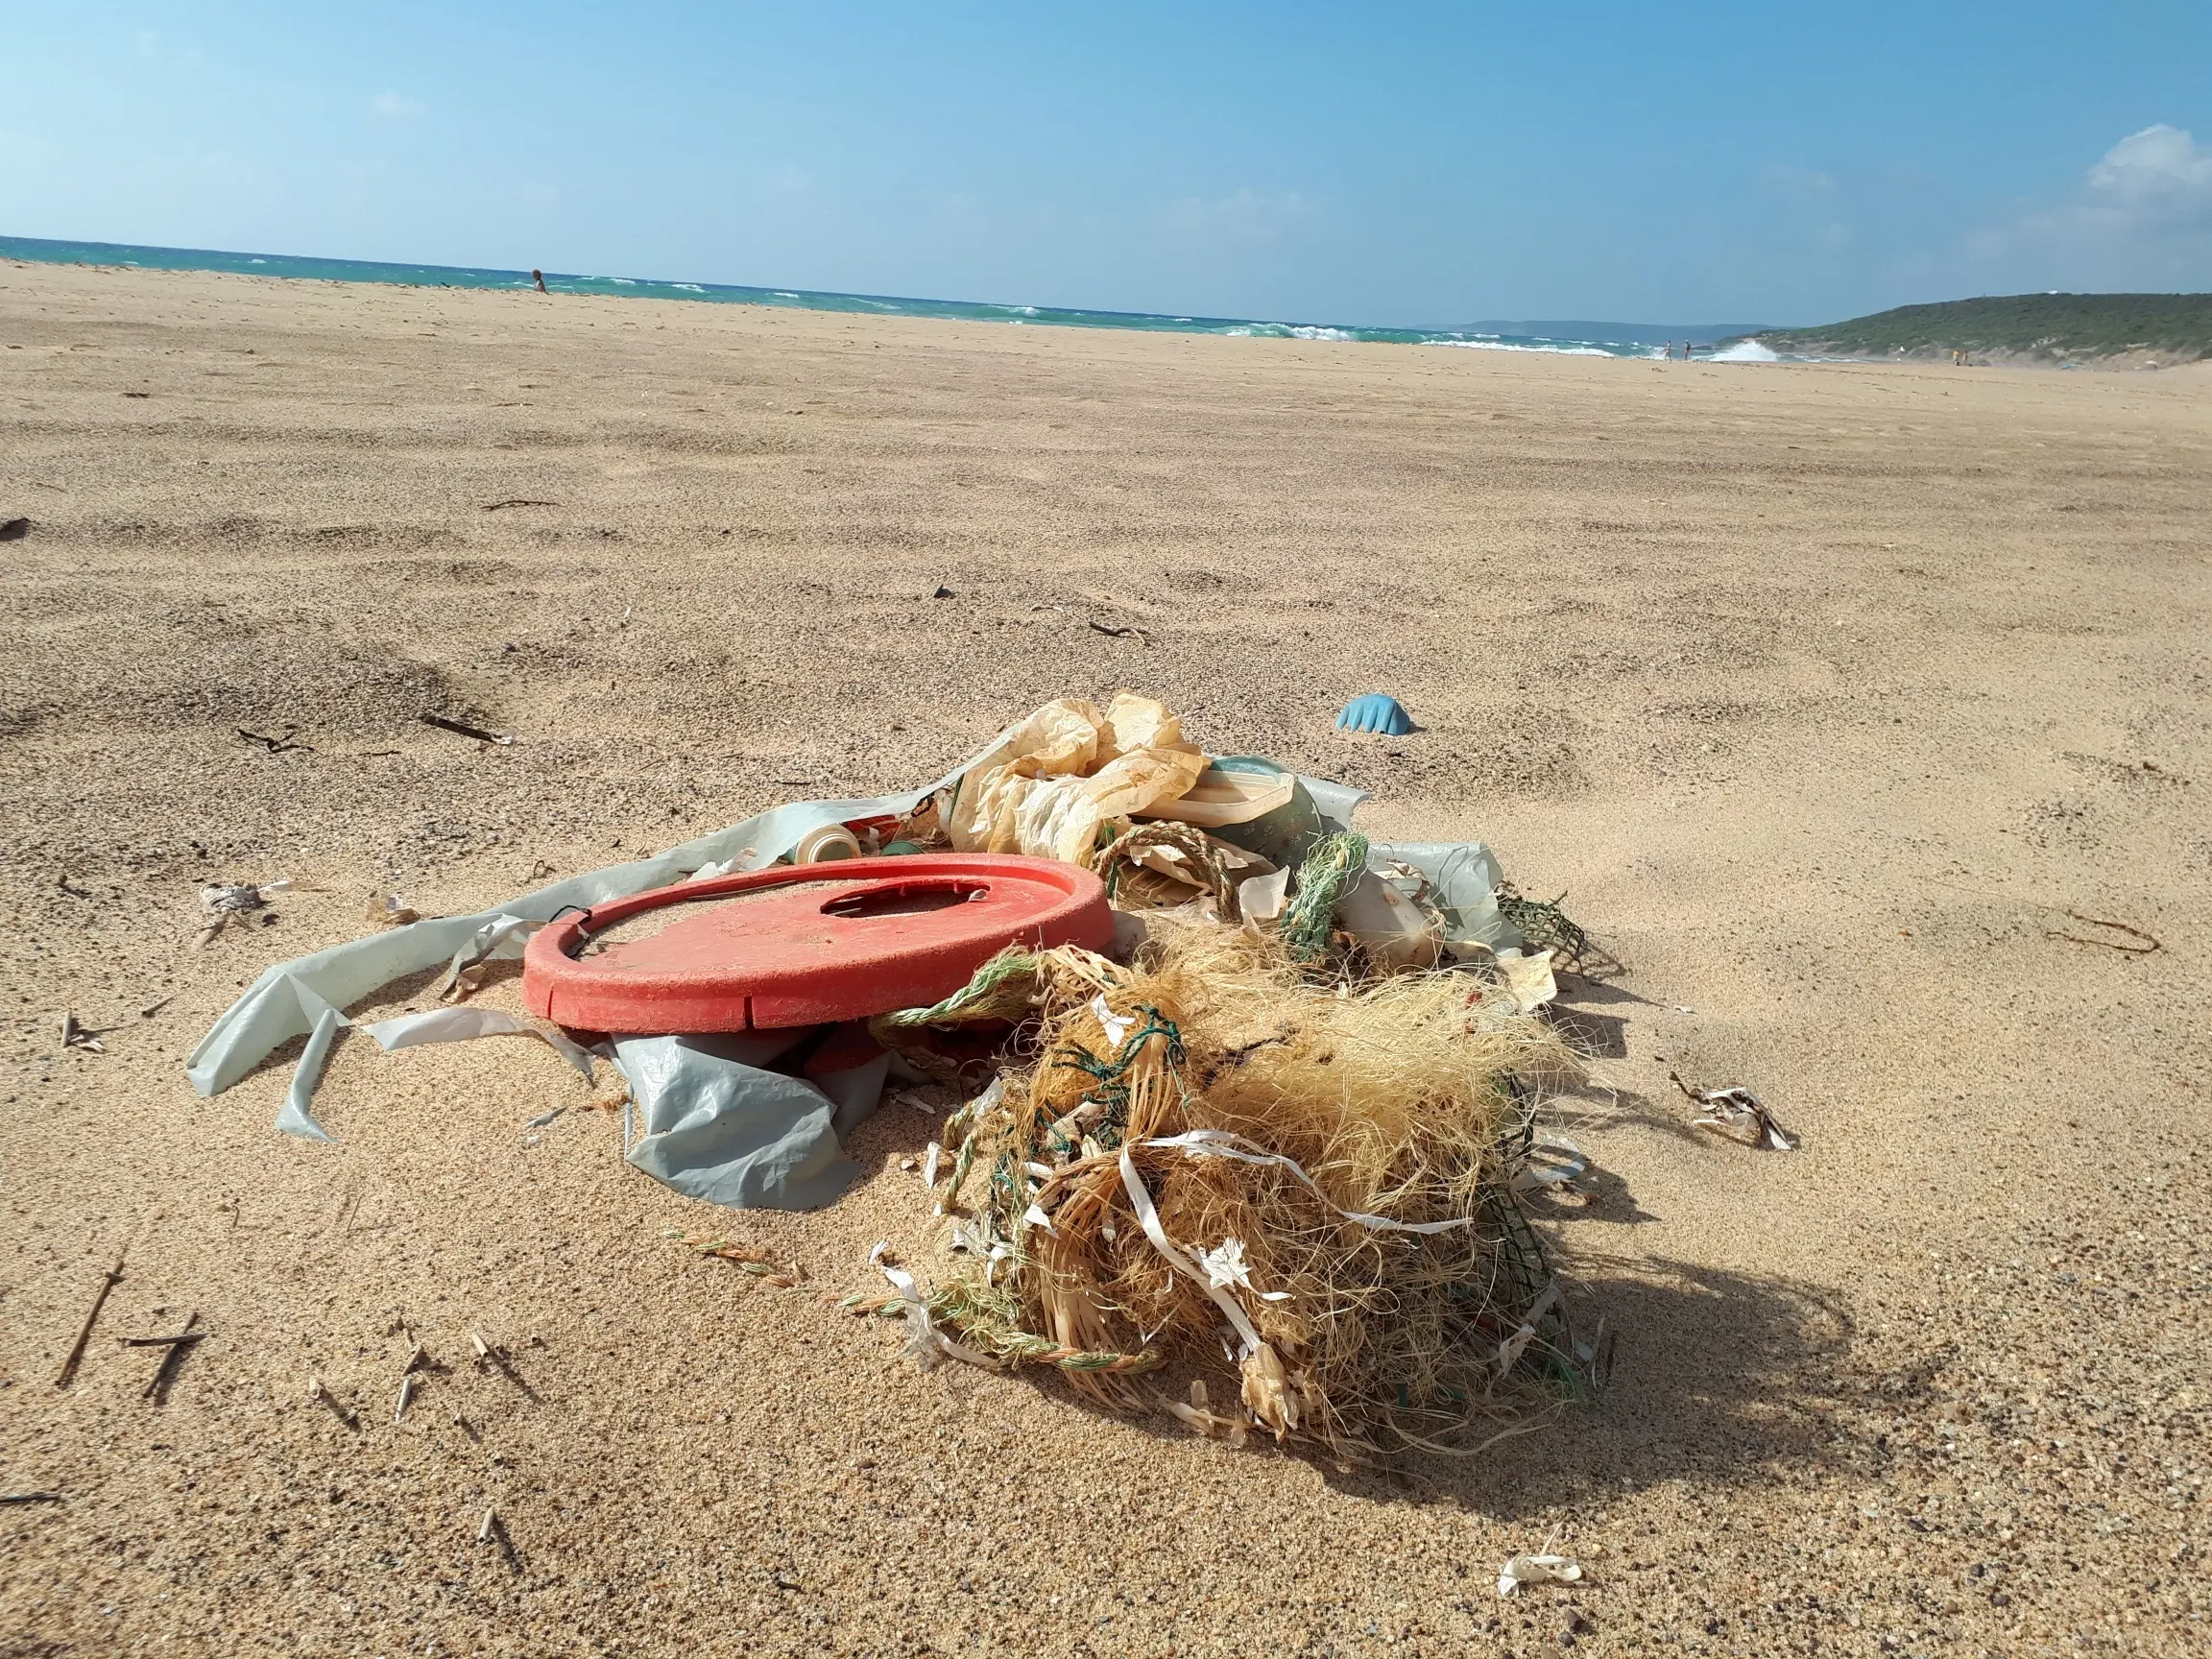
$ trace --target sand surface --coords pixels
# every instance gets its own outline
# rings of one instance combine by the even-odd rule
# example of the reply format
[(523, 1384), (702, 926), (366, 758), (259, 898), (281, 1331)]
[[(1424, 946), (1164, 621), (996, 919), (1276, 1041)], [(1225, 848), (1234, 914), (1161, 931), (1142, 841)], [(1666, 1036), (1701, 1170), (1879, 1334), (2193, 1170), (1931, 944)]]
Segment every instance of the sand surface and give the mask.
[[(0, 1493), (60, 1496), (0, 1509), (0, 1652), (1330, 1654), (1596, 1653), (2176, 1654), (2207, 1645), (2208, 896), (2212, 875), (2212, 378), (1717, 366), (1122, 333), (0, 265), (0, 516), (32, 522), (1, 554)], [(713, 1224), (801, 1262), (820, 1288), (860, 1286), (869, 1244), (919, 1236), (925, 1117), (887, 1108), (856, 1139), (865, 1184), (816, 1215), (709, 1213), (623, 1165), (614, 1118), (583, 1108), (584, 1086), (549, 1050), (515, 1041), (385, 1055), (348, 1038), (317, 1100), (336, 1146), (273, 1131), (296, 1045), (223, 1096), (195, 1098), (180, 1058), (264, 965), (359, 934), (372, 886), (451, 912), (736, 820), (779, 800), (918, 784), (1046, 697), (1124, 685), (1166, 698), (1210, 748), (1272, 755), (1369, 788), (1377, 831), (1492, 841), (1524, 889), (1568, 900), (1625, 971), (1566, 992), (1614, 1090), (1557, 1107), (1600, 1167), (1592, 1202), (1544, 1213), (1560, 1262), (1621, 1337), (1611, 1392), (1479, 1459), (1363, 1471), (1087, 1410), (1052, 1380), (914, 1369), (884, 1332), (667, 1243), (663, 1229)], [(1804, 1146), (1767, 1155), (1695, 1133), (1667, 1074), (1758, 1089)], [(203, 880), (297, 878), (266, 925), (193, 945)], [(1334, 733), (1334, 708), (1375, 688), (1401, 695), (1426, 730), (1389, 741)], [(1549, 1542), (1587, 1565), (1583, 1584), (1498, 1599), (1500, 1562)], [(196, 1316), (208, 1333), (154, 1403), (155, 1351), (116, 1343)], [(108, 1264), (130, 1255), (72, 1388), (54, 1380)], [(2080, 943), (2072, 910), (2156, 936), (2148, 956)], [(430, 709), (519, 733), (494, 751), (419, 724)], [(397, 1380), (418, 1339), (435, 1363), (397, 1427)], [(104, 1054), (60, 1047), (63, 1012), (108, 1031)], [(469, 1363), (471, 1329), (514, 1355), (514, 1379)], [(359, 1416), (352, 1430), (306, 1394), (315, 1375)]]

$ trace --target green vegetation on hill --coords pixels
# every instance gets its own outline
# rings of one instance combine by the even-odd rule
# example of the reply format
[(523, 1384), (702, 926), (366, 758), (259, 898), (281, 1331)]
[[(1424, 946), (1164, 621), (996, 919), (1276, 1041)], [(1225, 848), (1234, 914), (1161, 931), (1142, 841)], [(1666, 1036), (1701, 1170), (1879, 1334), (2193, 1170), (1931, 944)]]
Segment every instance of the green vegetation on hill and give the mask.
[(2169, 361), (2183, 361), (2212, 355), (2212, 294), (2034, 294), (1910, 305), (1830, 325), (1763, 332), (1756, 338), (1774, 349), (1827, 354), (1907, 356), (1945, 355), (1954, 350), (2056, 361), (2085, 361), (2135, 353)]

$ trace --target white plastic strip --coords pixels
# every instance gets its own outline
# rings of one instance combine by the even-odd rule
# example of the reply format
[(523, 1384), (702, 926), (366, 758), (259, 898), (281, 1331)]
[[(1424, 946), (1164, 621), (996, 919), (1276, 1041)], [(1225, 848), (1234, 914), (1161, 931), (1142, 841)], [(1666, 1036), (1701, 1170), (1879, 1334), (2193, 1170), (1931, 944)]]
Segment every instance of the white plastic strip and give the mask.
[(1514, 1597), (1525, 1585), (1544, 1582), (1575, 1583), (1583, 1577), (1582, 1568), (1570, 1557), (1553, 1553), (1525, 1553), (1512, 1556), (1503, 1566), (1498, 1580), (1498, 1593), (1501, 1598)]
[(1502, 1380), (1510, 1373), (1527, 1348), (1536, 1335), (1536, 1324), (1551, 1309), (1559, 1298), (1560, 1290), (1559, 1281), (1554, 1277), (1527, 1312), (1518, 1328), (1502, 1340), (1495, 1358), (1497, 1378)]
[(1232, 1132), (1214, 1129), (1200, 1129), (1143, 1142), (1146, 1147), (1180, 1150), (1192, 1157), (1224, 1157), (1249, 1164), (1280, 1166), (1289, 1172), (1340, 1216), (1374, 1230), (1385, 1230), (1431, 1236), (1475, 1224), (1477, 1217), (1469, 1216), (1431, 1222), (1407, 1223), (1378, 1215), (1342, 1210), (1329, 1201), (1306, 1171), (1292, 1158), (1262, 1151)]
[(1133, 1020), (1114, 1014), (1102, 992), (1094, 998), (1089, 1009), (1099, 1022), (1110, 1047), (1118, 1050), (1132, 1026)]
[(1001, 1369), (998, 1359), (954, 1340), (936, 1328), (911, 1274), (902, 1268), (880, 1263), (880, 1270), (898, 1292), (907, 1326), (905, 1356), (929, 1370), (950, 1358), (989, 1370)]
[(509, 1012), (474, 1006), (452, 1006), (387, 1019), (363, 1027), (384, 1052), (419, 1046), (468, 1041), (498, 1035), (518, 1034), (541, 1039), (578, 1070), (589, 1084), (592, 1079), (592, 1054), (559, 1031), (548, 1030)]
[[(1262, 1339), (1239, 1304), (1222, 1288), (1213, 1284), (1207, 1273), (1169, 1240), (1160, 1221), (1150, 1194), (1135, 1167), (1127, 1143), (1119, 1153), (1119, 1169), (1123, 1185), (1145, 1234), (1156, 1249), (1174, 1266), (1196, 1283), (1222, 1310), (1243, 1345), (1238, 1360), (1262, 1347)], [(1151, 1142), (1147, 1145), (1166, 1145), (1168, 1142)]]
[(1586, 1173), (1591, 1164), (1588, 1155), (1573, 1142), (1561, 1137), (1535, 1142), (1529, 1146), (1511, 1184), (1515, 1192), (1527, 1192), (1553, 1187), (1567, 1186)]

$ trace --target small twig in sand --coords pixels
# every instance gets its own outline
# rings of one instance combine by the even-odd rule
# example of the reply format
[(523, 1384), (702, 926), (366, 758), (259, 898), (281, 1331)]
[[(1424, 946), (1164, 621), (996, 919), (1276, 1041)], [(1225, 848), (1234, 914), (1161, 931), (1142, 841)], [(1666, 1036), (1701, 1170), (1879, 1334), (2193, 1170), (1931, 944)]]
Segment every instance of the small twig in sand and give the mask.
[(211, 1334), (204, 1331), (186, 1330), (175, 1334), (125, 1337), (115, 1339), (122, 1345), (130, 1347), (170, 1346), (196, 1343)]
[(293, 740), (297, 727), (287, 727), (281, 734), (270, 735), (239, 728), (234, 729), (240, 738), (264, 745), (268, 753), (276, 755), (293, 751), (315, 753), (314, 746)]
[(1095, 620), (1088, 620), (1087, 626), (1093, 631), (1108, 637), (1138, 637), (1148, 647), (1152, 641), (1150, 633), (1144, 629), (1131, 625), (1115, 626), (1101, 623)]
[(497, 1543), (510, 1568), (519, 1570), (519, 1558), (503, 1521), (493, 1507), (488, 1507), (478, 1528), (477, 1539), (478, 1544), (490, 1542)]
[(56, 1388), (67, 1388), (73, 1382), (96, 1322), (111, 1289), (123, 1277), (124, 1252), (119, 1252), (114, 1266), (108, 1270), (91, 1307), (57, 1378)]
[(31, 1491), (21, 1493), (0, 1494), (0, 1505), (10, 1505), (62, 1502), (62, 1494), (55, 1491)]
[(310, 1398), (325, 1406), (349, 1431), (358, 1431), (360, 1426), (357, 1415), (341, 1403), (320, 1377), (316, 1376), (310, 1379)]
[[(185, 1355), (191, 1351), (193, 1344), (188, 1340), (173, 1340), (167, 1344), (166, 1351), (158, 1367), (142, 1391), (141, 1397), (153, 1400), (157, 1406), (165, 1403), (167, 1394)], [(180, 1335), (189, 1335), (199, 1317), (196, 1310), (188, 1314)]]
[(545, 507), (561, 505), (557, 501), (530, 498), (509, 498), (483, 505), (482, 511), (489, 512), (526, 507)]
[(511, 746), (515, 740), (512, 735), (494, 733), (483, 728), (425, 711), (420, 718), (421, 723), (461, 735), (495, 745)]
[(2064, 914), (2074, 921), (2088, 926), (2104, 928), (2128, 936), (2124, 939), (2099, 938), (2058, 929), (2045, 929), (2047, 936), (2084, 945), (2097, 946), (2126, 953), (2147, 955), (2162, 949), (2162, 942), (2150, 933), (2123, 923), (2094, 918), (2068, 908)]
[(469, 1335), (475, 1352), (478, 1365), (495, 1368), (519, 1389), (534, 1404), (540, 1403), (540, 1396), (515, 1368), (504, 1349), (488, 1343), (476, 1331), (469, 1331)]
[(403, 1422), (415, 1390), (417, 1379), (411, 1370), (401, 1377), (393, 1422), (396, 1427)]

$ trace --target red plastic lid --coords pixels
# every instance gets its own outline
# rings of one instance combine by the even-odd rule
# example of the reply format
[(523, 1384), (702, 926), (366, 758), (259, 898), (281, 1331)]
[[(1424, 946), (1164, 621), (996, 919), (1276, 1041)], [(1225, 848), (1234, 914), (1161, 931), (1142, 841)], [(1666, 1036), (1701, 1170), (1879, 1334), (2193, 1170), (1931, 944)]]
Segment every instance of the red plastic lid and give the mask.
[[(637, 1034), (706, 1033), (828, 1023), (933, 1003), (960, 989), (983, 963), (1011, 943), (1037, 950), (1069, 943), (1102, 951), (1113, 942), (1114, 921), (1100, 878), (1073, 865), (1030, 857), (949, 854), (867, 858), (766, 870), (661, 889), (563, 917), (536, 932), (526, 950), (522, 992), (529, 1010), (573, 1029)], [(593, 943), (627, 920), (667, 907), (682, 912), (655, 932), (625, 928), (603, 944)]]

